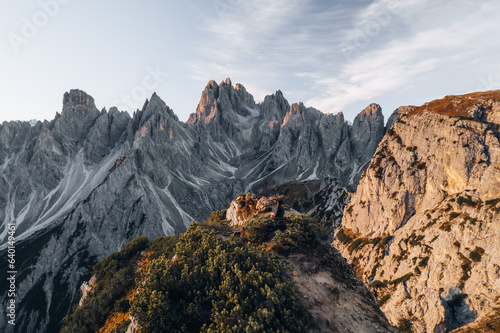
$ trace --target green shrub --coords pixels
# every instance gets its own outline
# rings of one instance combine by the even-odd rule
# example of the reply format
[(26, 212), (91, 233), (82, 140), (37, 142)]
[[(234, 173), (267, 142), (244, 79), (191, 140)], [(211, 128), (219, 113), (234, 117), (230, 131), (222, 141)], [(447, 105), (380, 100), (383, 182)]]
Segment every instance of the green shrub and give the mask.
[(202, 225), (211, 230), (220, 231), (218, 232), (223, 232), (231, 229), (230, 222), (230, 221), (226, 219), (226, 215), (227, 211), (225, 208), (225, 210), (221, 210), (212, 212), (208, 220), (203, 222)]
[(418, 235), (413, 234), (410, 238), (409, 244), (412, 246), (415, 246), (421, 243), (421, 239), (422, 240), (426, 237), (423, 235)]
[(474, 250), (470, 252), (469, 257), (470, 257), (472, 261), (476, 262), (480, 262), (483, 254), (485, 253), (485, 250), (483, 248), (479, 247), (476, 246)]
[(149, 256), (149, 260), (153, 260), (158, 258), (162, 256), (163, 254), (166, 258), (170, 258), (174, 256), (175, 252), (175, 247), (178, 241), (179, 237), (177, 236), (163, 236), (165, 237), (160, 237), (153, 240), (149, 244), (148, 248), (151, 252)]
[(126, 333), (127, 330), (131, 322), (130, 320), (125, 320), (116, 325), (116, 327), (109, 332), (111, 333)]
[(126, 291), (134, 285), (134, 265), (130, 262), (133, 256), (146, 248), (148, 241), (147, 236), (140, 236), (125, 244), (120, 252), (113, 253), (97, 263), (93, 268), (93, 272), (96, 279), (96, 284), (92, 292), (87, 295), (81, 306), (75, 308), (73, 312), (65, 318), (61, 331), (63, 333), (69, 332), (74, 333), (88, 333), (97, 331), (104, 325), (109, 314), (115, 307), (122, 308), (125, 304), (116, 305), (115, 303), (124, 297)]
[(411, 333), (413, 332), (412, 327), (413, 325), (410, 320), (409, 320), (405, 318), (401, 318), (398, 322), (397, 327), (401, 333)]
[(226, 219), (227, 209), (223, 209), (225, 210), (221, 210), (212, 212), (208, 220), (207, 221), (208, 223), (213, 224), (227, 225), (228, 224), (228, 220)]
[(117, 312), (128, 312), (130, 308), (130, 301), (125, 298), (123, 298), (121, 299), (115, 303), (114, 307), (114, 311)]
[(336, 234), (336, 238), (343, 244), (348, 244), (352, 242), (353, 240), (351, 237), (346, 234), (345, 235), (344, 229), (340, 228)]
[(135, 255), (139, 252), (145, 250), (148, 244), (148, 237), (144, 235), (136, 238), (125, 244), (120, 252), (120, 256), (121, 255), (123, 260), (126, 260)]
[(456, 200), (459, 205), (461, 205), (465, 204), (472, 207), (474, 207), (478, 204), (476, 202), (472, 201), (472, 198), (468, 195), (465, 196), (467, 197), (460, 197), (462, 196), (457, 197), (457, 200)]
[(430, 257), (428, 256), (423, 258), (419, 261), (418, 266), (421, 267), (426, 267), (428, 263)]
[(460, 281), (461, 283), (460, 288), (463, 288), (464, 284), (464, 282), (468, 280), (470, 278), (470, 274), (469, 274), (472, 268), (471, 261), (469, 260), (464, 256), (460, 253), (459, 254), (461, 258), (462, 277), (461, 275)]
[(489, 205), (495, 206), (496, 205), (500, 202), (500, 198), (496, 198), (498, 199), (494, 199), (485, 201), (486, 204)]
[(176, 247), (176, 259), (174, 263), (164, 257), (152, 261), (142, 283), (132, 303), (131, 313), (136, 319), (142, 333), (159, 332), (304, 332), (311, 317), (300, 301), (288, 269), (278, 257), (234, 237), (226, 241), (196, 224), (192, 224), (185, 234), (181, 235)]
[(418, 163), (416, 167), (417, 167), (418, 170), (422, 170), (426, 168), (426, 162), (420, 162), (422, 163)]
[(374, 280), (370, 285), (370, 287), (375, 288), (382, 288), (387, 286), (387, 283), (377, 280)]
[(381, 307), (390, 299), (391, 295), (389, 294), (382, 296), (381, 298), (377, 300), (377, 303), (379, 307)]
[(393, 236), (388, 235), (388, 236), (383, 237), (381, 241), (378, 243), (377, 248), (382, 249), (384, 249), (389, 242), (395, 237)]
[(121, 268), (125, 266), (130, 258), (146, 248), (148, 243), (148, 239), (147, 236), (140, 236), (130, 241), (124, 245), (121, 251), (113, 253), (97, 263), (93, 268), (93, 273), (96, 277), (96, 280), (103, 280), (113, 275), (117, 271)]
[(449, 232), (451, 231), (451, 224), (448, 222), (444, 222), (439, 228), (439, 229), (444, 231)]
[(244, 234), (245, 238), (252, 242), (257, 243), (261, 243), (270, 239), (271, 235), (271, 232), (275, 231), (276, 229), (273, 224), (273, 218), (269, 215), (255, 214), (247, 219)]
[(313, 251), (320, 243), (328, 238), (328, 230), (324, 224), (320, 223), (317, 219), (301, 214), (291, 214), (290, 219), (284, 230), (277, 230), (271, 242), (275, 244), (273, 248), (275, 250), (282, 254), (287, 254), (294, 251), (300, 252), (309, 251)]
[(362, 239), (360, 239), (358, 238), (351, 243), (348, 248), (349, 253), (351, 253), (351, 255), (354, 250), (361, 250), (367, 243)]
[(401, 283), (403, 283), (409, 280), (413, 275), (412, 273), (408, 273), (408, 274), (402, 276), (389, 282), (389, 284), (395, 285)]

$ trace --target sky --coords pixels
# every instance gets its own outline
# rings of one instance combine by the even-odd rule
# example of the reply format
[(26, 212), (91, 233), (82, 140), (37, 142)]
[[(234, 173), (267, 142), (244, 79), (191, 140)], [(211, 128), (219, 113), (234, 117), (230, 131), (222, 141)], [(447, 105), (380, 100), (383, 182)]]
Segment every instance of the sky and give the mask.
[(352, 121), (358, 113), (372, 102), (380, 104), (386, 118), (398, 107), (404, 105), (418, 105), (448, 95), (500, 89), (500, 1), (438, 0), (342, 0), (338, 1), (302, 0), (196, 0), (186, 1), (152, 0), (135, 1), (127, 0), (32, 0), (18, 1), (0, 0), (0, 121), (8, 120), (53, 119), (56, 113), (61, 111), (63, 93), (72, 89), (81, 89), (93, 96), (99, 109), (116, 106), (121, 110), (132, 112), (141, 107), (146, 99), (155, 91), (184, 122), (195, 111), (202, 92), (209, 80), (220, 82), (230, 77), (233, 84), (242, 83), (258, 102), (280, 89), (290, 103), (301, 102), (327, 113), (343, 112), (346, 119)]

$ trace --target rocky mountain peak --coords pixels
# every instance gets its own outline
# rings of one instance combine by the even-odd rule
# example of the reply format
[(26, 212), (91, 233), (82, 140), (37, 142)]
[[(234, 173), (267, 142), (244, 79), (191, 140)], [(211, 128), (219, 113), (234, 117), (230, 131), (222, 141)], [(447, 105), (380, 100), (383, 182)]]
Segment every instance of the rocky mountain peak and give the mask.
[(63, 112), (70, 109), (77, 110), (97, 110), (93, 97), (89, 95), (85, 92), (81, 90), (77, 89), (73, 89), (64, 94), (63, 101)]
[(251, 108), (255, 107), (255, 102), (253, 96), (249, 93), (248, 93), (246, 89), (242, 84), (238, 83), (237, 83), (234, 88), (235, 91), (238, 96), (242, 101), (243, 103)]
[(362, 165), (365, 161), (370, 159), (366, 157), (372, 156), (378, 144), (384, 135), (385, 133), (385, 125), (384, 118), (381, 107), (377, 104), (372, 103), (354, 118), (352, 129), (351, 145), (354, 151), (355, 157), (357, 160), (358, 165)]
[(358, 120), (359, 119), (364, 119), (367, 117), (378, 117), (382, 116), (382, 111), (381, 106), (375, 103), (372, 103), (360, 112)]
[(264, 99), (263, 103), (261, 105), (262, 112), (264, 116), (274, 116), (274, 120), (280, 120), (284, 118), (285, 114), (289, 111), (290, 107), (289, 103), (285, 98), (280, 90), (271, 95), (267, 95)]
[(195, 113), (191, 114), (187, 122), (188, 124), (195, 123), (200, 121), (204, 121), (211, 118), (212, 108), (214, 106), (214, 102), (218, 99), (219, 95), (219, 86), (214, 80), (210, 80), (202, 93), (200, 100)]
[(148, 119), (154, 114), (159, 113), (161, 114), (178, 120), (178, 118), (175, 114), (159, 96), (154, 92), (149, 100), (150, 101), (145, 103), (145, 107), (143, 109), (144, 112), (143, 117), (148, 118)]

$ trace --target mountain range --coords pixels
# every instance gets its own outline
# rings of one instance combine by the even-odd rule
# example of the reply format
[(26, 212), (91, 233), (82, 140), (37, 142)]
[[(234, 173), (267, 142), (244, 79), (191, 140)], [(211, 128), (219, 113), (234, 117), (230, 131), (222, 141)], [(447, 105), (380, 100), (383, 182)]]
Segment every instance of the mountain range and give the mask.
[[(262, 103), (256, 103), (243, 86), (227, 79), (219, 84), (211, 80), (202, 94), (197, 110), (184, 124), (155, 93), (131, 116), (114, 108), (98, 111), (92, 97), (78, 89), (64, 94), (62, 112), (51, 121), (38, 122), (34, 125), (27, 122), (4, 122), (0, 127), (0, 189), (1, 252), (5, 254), (8, 222), (16, 222), (17, 299), (18, 303), (16, 332), (55, 332), (78, 298), (81, 282), (89, 279), (92, 265), (140, 234), (153, 237), (183, 233), (192, 220), (199, 221), (207, 218), (213, 210), (225, 208), (239, 193), (252, 191), (262, 193), (293, 182), (314, 183), (309, 186), (320, 191), (320, 184), (325, 178), (338, 179), (322, 187), (324, 197), (332, 193), (329, 206), (343, 210), (343, 188), (355, 190), (364, 166), (368, 164), (386, 130), (381, 108), (374, 103), (361, 112), (351, 126), (341, 114), (326, 114), (298, 103), (290, 105), (280, 91), (266, 97)], [(0, 312), (0, 330), (11, 329), (6, 323), (5, 306)], [(0, 295), (6, 295), (7, 290), (2, 286)], [(342, 213), (332, 212), (338, 218)]]
[[(91, 96), (78, 89), (64, 94), (62, 112), (49, 122), (4, 122), (0, 128), (0, 257), (7, 257), (8, 224), (16, 224), (16, 254), (17, 332), (57, 332), (71, 309), (80, 299), (80, 286), (91, 279), (91, 269), (97, 262), (138, 236), (146, 235), (150, 238), (184, 233), (191, 222), (207, 220), (212, 212), (226, 208), (242, 193), (250, 192), (265, 196), (280, 195), (289, 207), (328, 223), (334, 231), (332, 244), (352, 266), (357, 275), (346, 273), (357, 287), (359, 299), (376, 298), (378, 305), (369, 302), (367, 313), (376, 313), (379, 306), (385, 315), (381, 320), (390, 332), (387, 322), (405, 332), (494, 331), (500, 329), (500, 252), (500, 91), (446, 97), (420, 106), (399, 107), (385, 123), (380, 105), (372, 104), (358, 114), (351, 125), (342, 114), (326, 114), (300, 103), (290, 104), (279, 90), (258, 104), (241, 84), (233, 85), (228, 78), (219, 84), (210, 80), (194, 113), (183, 123), (156, 93), (131, 115), (116, 108), (98, 110)], [(15, 331), (6, 318), (7, 284), (0, 286), (0, 331)], [(335, 305), (347, 311), (344, 315), (355, 319), (360, 310), (346, 305), (351, 303), (337, 300)], [(6, 264), (2, 260), (0, 278), (5, 281)], [(370, 288), (371, 296), (360, 284), (359, 278)], [(342, 260), (333, 248), (335, 261)], [(319, 303), (334, 307), (318, 297)]]

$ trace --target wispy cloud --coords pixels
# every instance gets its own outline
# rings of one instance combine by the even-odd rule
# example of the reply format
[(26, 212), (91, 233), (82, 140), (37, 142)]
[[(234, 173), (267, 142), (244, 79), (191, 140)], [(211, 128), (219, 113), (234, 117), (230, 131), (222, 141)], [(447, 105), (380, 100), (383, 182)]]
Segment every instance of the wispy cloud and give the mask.
[[(322, 71), (310, 75), (302, 73), (302, 77), (309, 77), (318, 91), (318, 96), (309, 100), (307, 103), (326, 111), (340, 111), (352, 103), (362, 101), (370, 102), (374, 99), (391, 93), (396, 94), (404, 90), (413, 89), (420, 83), (418, 79), (425, 74), (429, 74), (434, 78), (445, 76), (450, 80), (454, 80), (450, 67), (464, 67), (464, 73), (467, 67), (484, 52), (484, 42), (485, 32), (498, 31), (498, 17), (488, 17), (487, 13), (491, 13), (493, 9), (498, 12), (499, 7), (489, 3), (477, 7), (476, 11), (465, 15), (451, 25), (443, 19), (443, 26), (428, 28), (409, 26), (409, 33), (394, 39), (383, 41), (376, 48), (364, 50), (361, 55), (349, 59), (341, 67), (340, 74), (335, 77), (330, 76), (328, 71)], [(376, 6), (371, 6), (358, 17), (365, 22), (385, 1), (378, 1)], [(428, 11), (413, 12), (417, 19), (419, 15), (429, 15)], [(423, 1), (413, 1), (414, 6), (421, 6)], [(432, 87), (433, 81), (426, 84)]]
[[(498, 15), (492, 15), (500, 12), (500, 4), (494, 1), (478, 3), (468, 0), (463, 0), (451, 3), (444, 0), (392, 0), (358, 1), (327, 3), (322, 1), (278, 0), (270, 4), (266, 1), (244, 1), (214, 0), (223, 9), (217, 14), (210, 13), (202, 20), (202, 28), (209, 38), (200, 47), (201, 56), (189, 64), (194, 79), (204, 81), (214, 78), (219, 80), (228, 75), (238, 77), (258, 99), (263, 99), (271, 81), (277, 89), (294, 92), (293, 101), (304, 98), (307, 104), (326, 112), (340, 111), (354, 104), (394, 100), (394, 96), (404, 91), (428, 92), (435, 85), (458, 80), (457, 68), (462, 68), (470, 75), (477, 75), (471, 89), (491, 74), (484, 69), (484, 64), (492, 60), (479, 60), (486, 49), (490, 53), (498, 48), (498, 43), (486, 37), (489, 32), (498, 31), (500, 26)], [(478, 70), (480, 74), (471, 74), (468, 66)]]
[(322, 66), (330, 66), (336, 56), (336, 46), (342, 34), (341, 27), (349, 19), (351, 10), (348, 6), (335, 4), (326, 6), (320, 2), (299, 0), (287, 1), (283, 0), (273, 1), (271, 6), (268, 1), (230, 2), (228, 0), (216, 0), (215, 7), (221, 7), (219, 13), (209, 13), (204, 17), (202, 29), (209, 38), (200, 46), (200, 56), (188, 63), (192, 78), (199, 81), (206, 81), (214, 78), (219, 79), (226, 76), (237, 77), (258, 100), (262, 100), (264, 96), (278, 89), (295, 93), (289, 97), (296, 101), (304, 98), (310, 92), (298, 82), (290, 84), (295, 78), (295, 74), (304, 71), (312, 72), (317, 70)]
[[(208, 51), (207, 55), (218, 60), (231, 62), (243, 58), (249, 57), (254, 58), (260, 54), (265, 55), (262, 51), (265, 46), (274, 41), (276, 36), (286, 34), (286, 29), (291, 21), (300, 17), (301, 12), (305, 10), (309, 1), (295, 0), (279, 0), (270, 2), (262, 0), (250, 1), (243, 1), (215, 0), (214, 7), (220, 6), (223, 10), (218, 10), (204, 18), (204, 26), (210, 38), (202, 49)], [(221, 2), (227, 3), (222, 7)]]

